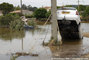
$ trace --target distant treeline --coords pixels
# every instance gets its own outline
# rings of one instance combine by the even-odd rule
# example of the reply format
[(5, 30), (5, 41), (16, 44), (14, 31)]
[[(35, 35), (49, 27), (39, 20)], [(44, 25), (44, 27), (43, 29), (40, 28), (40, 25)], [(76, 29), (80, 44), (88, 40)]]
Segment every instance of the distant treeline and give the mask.
[[(23, 4), (22, 7), (23, 10), (27, 10), (32, 11), (34, 12), (37, 8), (38, 7), (33, 7), (30, 5), (26, 6), (28, 5)], [(20, 10), (21, 8), (19, 5), (15, 7), (15, 10)]]
[[(41, 7), (43, 8), (32, 7), (31, 5), (26, 6), (28, 5), (23, 4), (22, 7), (23, 10), (27, 10), (35, 12), (33, 14), (29, 16), (29, 15), (25, 17), (28, 17), (33, 18), (33, 17), (38, 19), (43, 18), (48, 18), (51, 13), (50, 9), (48, 12), (45, 8)], [(73, 7), (77, 8), (80, 14), (82, 20), (87, 20), (85, 21), (89, 20), (89, 6), (85, 5), (79, 5), (79, 10), (77, 5), (67, 5), (64, 7)], [(16, 10), (20, 10), (22, 8), (19, 6), (13, 6), (13, 4), (5, 3), (6, 2), (0, 4), (0, 10), (2, 11), (3, 15), (5, 15), (12, 11)], [(57, 8), (60, 8), (62, 6), (57, 6)]]

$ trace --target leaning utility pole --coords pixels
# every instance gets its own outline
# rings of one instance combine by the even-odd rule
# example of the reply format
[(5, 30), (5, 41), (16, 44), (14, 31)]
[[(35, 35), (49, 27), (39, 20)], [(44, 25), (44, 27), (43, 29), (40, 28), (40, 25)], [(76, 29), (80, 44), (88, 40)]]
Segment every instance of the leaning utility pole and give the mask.
[(22, 13), (22, 0), (20, 0), (21, 8), (21, 15)]
[(52, 17), (51, 15), (52, 22), (51, 20), (52, 24), (52, 39), (56, 41), (57, 39), (58, 41), (58, 33), (57, 29), (58, 29), (57, 16), (57, 12), (56, 14), (57, 10), (57, 6), (56, 3), (57, 5), (56, 0), (51, 0), (51, 13)]

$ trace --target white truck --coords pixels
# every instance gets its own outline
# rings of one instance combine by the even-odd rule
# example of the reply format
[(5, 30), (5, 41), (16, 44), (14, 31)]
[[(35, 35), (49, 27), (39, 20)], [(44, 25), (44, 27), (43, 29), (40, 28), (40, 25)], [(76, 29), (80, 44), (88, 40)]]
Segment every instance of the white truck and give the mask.
[(58, 24), (60, 32), (62, 39), (82, 39), (83, 38), (82, 36), (82, 32), (81, 29), (82, 31), (81, 27), (81, 23), (79, 22), (81, 22), (79, 13), (78, 12), (76, 8), (72, 7), (61, 7), (63, 8), (59, 8), (57, 11), (57, 16)]

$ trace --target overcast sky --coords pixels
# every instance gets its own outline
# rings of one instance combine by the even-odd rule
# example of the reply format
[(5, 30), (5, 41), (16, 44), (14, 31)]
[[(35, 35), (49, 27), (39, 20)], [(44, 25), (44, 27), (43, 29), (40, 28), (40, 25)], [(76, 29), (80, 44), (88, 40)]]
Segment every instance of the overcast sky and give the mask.
[[(23, 0), (23, 4), (29, 5), (37, 7), (41, 7), (44, 6), (42, 7), (47, 6), (51, 6), (51, 0)], [(73, 4), (77, 4), (77, 0), (57, 0), (57, 4), (58, 6), (61, 5)], [(14, 4), (14, 6), (20, 5), (20, 0), (0, 0), (0, 3), (4, 2), (8, 2), (9, 3)], [(80, 4), (89, 5), (89, 0), (80, 0)]]

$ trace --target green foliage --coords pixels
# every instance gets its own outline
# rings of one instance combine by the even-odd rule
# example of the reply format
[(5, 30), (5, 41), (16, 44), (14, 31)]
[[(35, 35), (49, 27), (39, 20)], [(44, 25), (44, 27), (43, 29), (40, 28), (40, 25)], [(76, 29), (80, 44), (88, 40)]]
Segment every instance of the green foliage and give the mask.
[(15, 14), (6, 14), (5, 16), (1, 16), (0, 19), (0, 26), (9, 26), (9, 24), (10, 22), (20, 18), (19, 15)]
[(57, 6), (57, 9), (61, 8), (59, 7), (61, 6)]
[(28, 4), (27, 9), (31, 11), (36, 11), (37, 9), (37, 7), (32, 7), (30, 4), (29, 6)]
[[(79, 10), (77, 11), (84, 11), (86, 8), (87, 7), (83, 5), (79, 5)], [(78, 7), (77, 8), (78, 10)]]
[(24, 10), (28, 9), (27, 8), (27, 7), (24, 3), (22, 6), (23, 11)]
[(89, 16), (89, 6), (87, 7), (86, 8), (84, 12), (84, 16), (83, 14), (84, 18), (85, 16)]
[(37, 7), (33, 7), (30, 5), (26, 6), (24, 3), (22, 6), (22, 9), (27, 10), (34, 11), (38, 8)]
[(14, 10), (20, 10), (21, 9), (20, 6), (16, 6), (18, 7), (14, 7)]
[(31, 15), (25, 15), (26, 18), (33, 18), (35, 16)]
[(12, 4), (7, 3), (3, 2), (5, 3), (0, 4), (0, 10), (2, 10), (4, 15), (5, 15), (14, 10), (14, 8)]
[(64, 7), (72, 7), (72, 5), (67, 5)]
[(47, 19), (51, 14), (51, 11), (48, 11), (46, 14)]
[(23, 28), (24, 22), (19, 19), (16, 20), (12, 21), (11, 21), (10, 25), (10, 29), (13, 30), (22, 30)]
[(43, 8), (41, 8), (37, 9), (34, 13), (34, 15), (37, 19), (42, 18), (46, 18), (46, 16), (47, 10)]
[(89, 21), (89, 16), (86, 16), (82, 18), (82, 20), (87, 21)]
[(11, 40), (15, 38), (20, 39), (22, 39), (25, 35), (25, 34), (24, 30), (19, 31), (15, 30), (13, 31), (8, 28), (0, 28), (0, 38), (4, 40)]
[(36, 22), (37, 21), (32, 20), (28, 21), (28, 25), (31, 26), (37, 27), (36, 26)]

